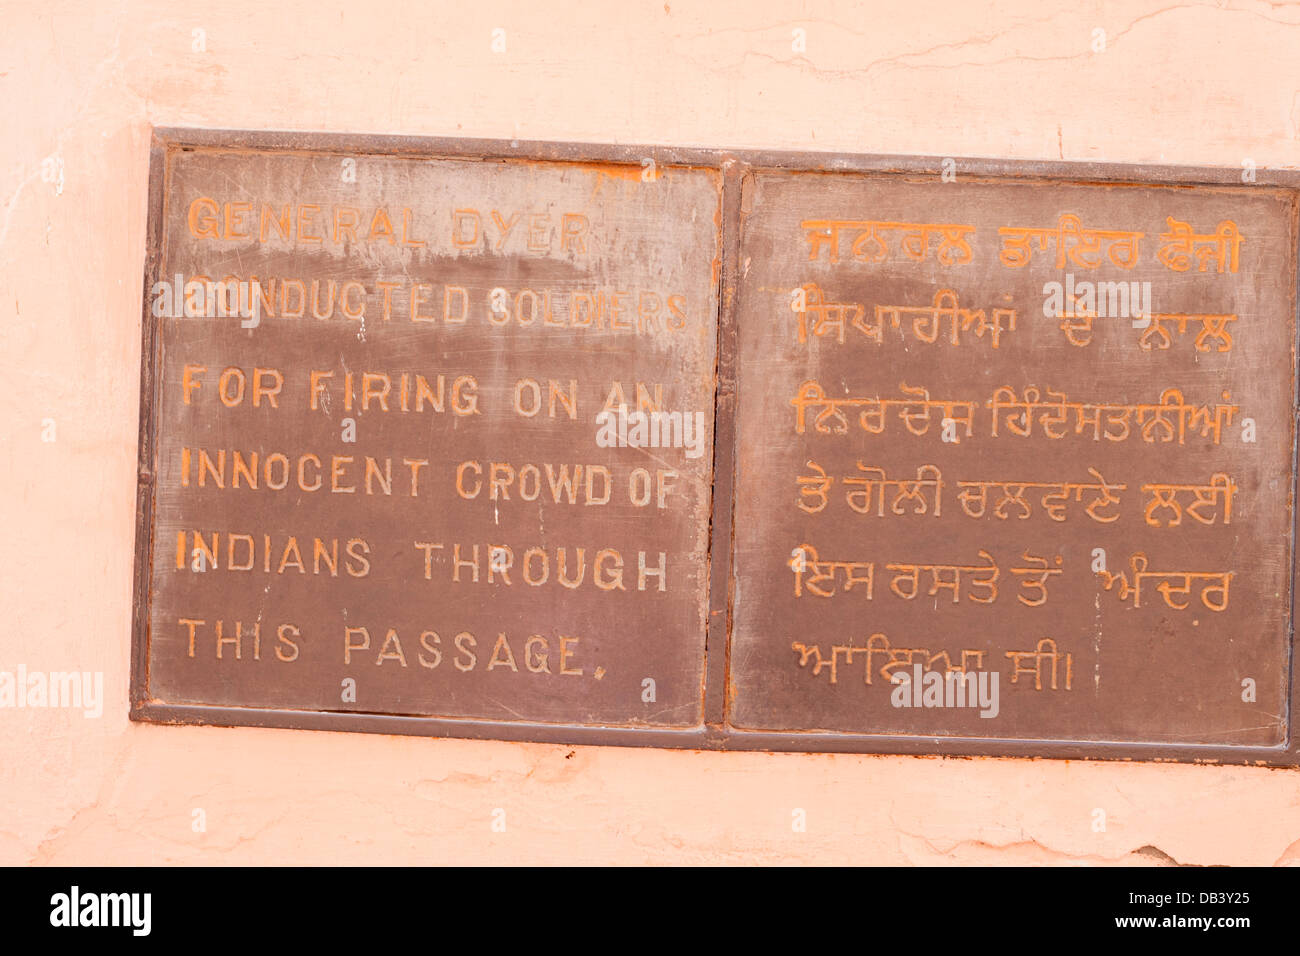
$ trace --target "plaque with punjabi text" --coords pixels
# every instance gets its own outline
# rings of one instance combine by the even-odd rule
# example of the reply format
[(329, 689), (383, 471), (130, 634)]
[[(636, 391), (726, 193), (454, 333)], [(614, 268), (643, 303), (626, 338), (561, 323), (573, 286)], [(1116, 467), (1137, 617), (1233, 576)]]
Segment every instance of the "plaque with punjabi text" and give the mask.
[(729, 721), (745, 730), (1271, 747), (1285, 742), (1289, 681), (1296, 250), (1293, 195), (1250, 187), (1210, 189), (1039, 183), (1006, 179), (757, 174), (745, 183), (742, 247), (746, 267), (735, 318), (739, 337), (735, 615)]

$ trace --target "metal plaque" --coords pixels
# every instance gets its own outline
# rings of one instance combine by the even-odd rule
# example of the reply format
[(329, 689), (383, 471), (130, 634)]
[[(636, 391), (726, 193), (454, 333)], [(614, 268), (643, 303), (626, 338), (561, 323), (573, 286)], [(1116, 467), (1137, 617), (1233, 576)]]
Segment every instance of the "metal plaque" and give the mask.
[(1287, 739), (1295, 437), (1295, 195), (1251, 185), (1196, 189), (972, 176), (804, 175), (758, 171), (744, 183), (739, 298), (734, 622), (729, 723), (745, 732), (1281, 748)]
[(138, 720), (713, 749), (925, 753), (1300, 764), (1290, 716), (1299, 706), (1292, 651), (1295, 581), (1297, 218), (1300, 178), (1288, 172), (288, 133), (155, 129), (145, 278), (132, 710)]
[(310, 723), (333, 714), (432, 717), (430, 732), (545, 736), (545, 726), (687, 729), (702, 725), (722, 174), (688, 165), (496, 159), (326, 143), (310, 148), (263, 148), (157, 138), (146, 305), (146, 367), (141, 463), (142, 621), (135, 693), (139, 717)]

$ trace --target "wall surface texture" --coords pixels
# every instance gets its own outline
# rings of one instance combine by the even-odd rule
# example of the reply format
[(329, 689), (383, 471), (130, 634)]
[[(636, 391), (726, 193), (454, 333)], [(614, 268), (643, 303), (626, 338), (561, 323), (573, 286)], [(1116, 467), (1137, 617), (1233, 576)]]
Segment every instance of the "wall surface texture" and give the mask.
[[(1230, 166), (1300, 167), (1300, 4), (1242, 0), (1196, 3), (988, 0), (920, 4), (735, 0), (348, 3), (266, 0), (70, 3), (1, 1), (0, 10), (0, 601), (0, 669), (103, 671), (103, 717), (56, 709), (0, 709), (0, 863), (623, 863), (1282, 864), (1300, 861), (1300, 775), (1290, 771), (1167, 764), (709, 753), (534, 745), (275, 730), (165, 727), (127, 722), (134, 504), (148, 145), (151, 125), (299, 130)], [(505, 52), (490, 49), (496, 27), (505, 29)], [(805, 30), (806, 51), (792, 51), (794, 29)], [(505, 810), (505, 832), (491, 829), (496, 809)]]

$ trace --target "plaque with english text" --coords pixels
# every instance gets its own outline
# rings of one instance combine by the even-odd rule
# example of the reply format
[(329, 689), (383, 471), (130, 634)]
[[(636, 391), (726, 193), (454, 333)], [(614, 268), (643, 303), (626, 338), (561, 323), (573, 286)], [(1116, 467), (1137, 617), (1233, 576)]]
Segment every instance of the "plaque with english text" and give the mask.
[(136, 676), (138, 708), (170, 718), (259, 721), (272, 712), (302, 725), (347, 715), (429, 718), (424, 732), (540, 736), (557, 726), (685, 731), (702, 725), (713, 422), (721, 175), (690, 165), (529, 160), (353, 148), (285, 149), (183, 144), (161, 137), (156, 145), (146, 317), (148, 371), (142, 477), (147, 596)]

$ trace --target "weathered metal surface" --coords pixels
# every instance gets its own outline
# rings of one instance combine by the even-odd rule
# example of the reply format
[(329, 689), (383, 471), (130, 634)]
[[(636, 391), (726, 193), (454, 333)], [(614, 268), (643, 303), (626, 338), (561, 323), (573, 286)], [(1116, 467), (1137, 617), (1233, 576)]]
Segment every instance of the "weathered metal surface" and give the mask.
[[(976, 160), (946, 161), (922, 158), (242, 131), (157, 130), (152, 154), (145, 310), (132, 715), (135, 719), (551, 741), (736, 749), (975, 754), (1296, 764), (1288, 717), (1298, 705), (1292, 668), (1296, 174), (1261, 169), (1247, 188), (1236, 170)], [(682, 288), (691, 298), (691, 338), (444, 319), (445, 285), (476, 295), (539, 286), (558, 288)], [(367, 321), (303, 318), (291, 327), (266, 316), (255, 330), (149, 315), (152, 285), (182, 270), (276, 276), (367, 284)], [(295, 491), (297, 457), (284, 492), (178, 487), (178, 448), (278, 450), (291, 444), (305, 453), (381, 457), (424, 459), (419, 496)], [(669, 467), (683, 475), (664, 511), (459, 497), (453, 468), (465, 461)], [(366, 577), (302, 572), (178, 569), (176, 531), (239, 533), (243, 523), (284, 538), (363, 538), (377, 545)], [(1229, 352), (1196, 320), (1166, 322), (1171, 348), (1142, 349), (1130, 319), (1097, 319), (1089, 345), (1071, 345), (1059, 319), (1043, 316), (1045, 282), (1149, 281), (1156, 313), (1233, 316)], [(596, 446), (594, 413), (607, 383), (663, 382), (665, 409), (705, 411), (712, 448), (704, 454)], [(1000, 674), (999, 717), (985, 720), (970, 709), (891, 707), (886, 673), (865, 682), (867, 642), (881, 633), (901, 660), (979, 664)], [(360, 412), (356, 443), (343, 442), (338, 403), (345, 371), (412, 375), (429, 366), (475, 375), (482, 415)], [(328, 209), (292, 244), (187, 239), (186, 180), (222, 205), (280, 185), (284, 202)], [(819, 433), (804, 391), (805, 432), (793, 429), (800, 387), (815, 380), (828, 398), (916, 400), (899, 384), (971, 406), (973, 433), (944, 443), (940, 415), (922, 435), (916, 408), (895, 405), (886, 431), (860, 428), (861, 405), (844, 407), (857, 433)], [(1074, 404), (1158, 405), (1169, 387), (1199, 411), (1182, 443), (1079, 435)], [(983, 519), (968, 516), (972, 481), (1096, 483), (1088, 468), (1122, 488), (1115, 522), (1090, 518), (1085, 491), (1058, 522), (1028, 488), (1029, 514), (992, 487)], [(224, 368), (326, 371), (331, 407), (311, 409), (303, 381), (286, 374), (284, 412), (212, 404)], [(852, 234), (832, 264), (824, 239), (813, 252), (805, 220), (973, 226), (970, 263), (938, 260), (946, 234), (887, 233), (889, 254)], [(534, 211), (551, 213), (554, 238), (574, 208), (624, 241), (584, 258), (509, 247)], [(1150, 484), (1209, 488), (1218, 473), (1233, 482), (1231, 520), (1146, 523)], [(1204, 594), (1146, 580), (1139, 607), (1122, 580), (1093, 572), (1095, 549), (1117, 575), (1141, 552), (1154, 572), (1231, 573), (1228, 607), (1176, 608)], [(987, 567), (981, 549), (999, 566), (998, 597), (985, 605), (919, 574), (917, 599), (891, 592), (899, 563)], [(1236, 271), (1194, 257), (1181, 272), (1158, 258), (1172, 218), (1207, 236), (1230, 220), (1242, 236)], [(624, 590), (555, 587), (557, 549), (616, 547), (624, 559)], [(845, 478), (913, 479), (932, 464), (943, 482), (940, 515), (912, 513), (916, 488), (895, 484), (884, 515), (851, 507)], [(477, 209), (484, 247), (438, 250), (423, 215)], [(1134, 268), (1097, 265), (1085, 230), (1143, 231)], [(823, 598), (825, 562), (878, 562), (871, 600), (856, 589)], [(334, 207), (364, 209), (366, 234), (384, 205), (395, 235), (333, 243)], [(1033, 408), (1033, 433), (1004, 406), (994, 438), (988, 404), (1002, 385), (1071, 408)], [(579, 420), (549, 422), (547, 381), (581, 381)], [(887, 310), (931, 308), (944, 288), (969, 315), (954, 347), (944, 299), (933, 343), (924, 313)], [(415, 324), (396, 297), (384, 322), (379, 282), (426, 283)], [(480, 587), (452, 580), (447, 545), (478, 542)], [(1020, 602), (1028, 555), (1049, 558), (1046, 603)], [(533, 418), (511, 410), (511, 386), (524, 376), (539, 381), (544, 410)], [(807, 485), (809, 459), (834, 478), (823, 510), (799, 510)], [(232, 659), (231, 622), (260, 623), (259, 660)], [(636, 552), (669, 565), (666, 593), (637, 590)], [(549, 549), (548, 582), (520, 585), (521, 548)], [(1003, 265), (1004, 228), (1032, 228), (1026, 266)], [(189, 350), (207, 367), (197, 406), (177, 396)], [(210, 629), (190, 658), (184, 617), (224, 623), (221, 661)], [(511, 584), (486, 582), (490, 546), (509, 546)], [(280, 661), (279, 625), (321, 634)], [(529, 671), (519, 641), (547, 636), (547, 670)], [(1064, 213), (1077, 214), (1085, 245), (1057, 269), (1057, 241), (1081, 238)], [(825, 298), (803, 302), (804, 342), (788, 294), (814, 283)], [(1015, 309), (1018, 323), (991, 348), (993, 309)], [(1216, 443), (1203, 434), (1217, 404), (1237, 407)], [(370, 646), (343, 662), (346, 627), (366, 627)], [(403, 209), (422, 209), (407, 235), (429, 246), (402, 247)], [(444, 655), (435, 668), (420, 636), (437, 630)], [(457, 649), (460, 632), (475, 634), (475, 665)], [(834, 304), (848, 304), (844, 344), (836, 328)], [(580, 640), (561, 669), (559, 637)], [(881, 343), (865, 336), (884, 306)], [(341, 700), (343, 679), (356, 680), (357, 701)], [(869, 645), (877, 672), (886, 665), (879, 639)], [(356, 183), (341, 178), (345, 159), (355, 160)], [(1240, 441), (1248, 417), (1257, 441)]]
[[(1188, 189), (1028, 182), (1010, 179), (758, 173), (745, 182), (741, 244), (744, 270), (736, 312), (739, 343), (734, 617), (728, 719), (735, 728), (768, 732), (1281, 747), (1287, 736), (1294, 431), (1295, 197), (1256, 186)], [(965, 671), (979, 684), (953, 687)]]
[[(252, 721), (270, 712), (379, 713), (501, 723), (689, 728), (702, 725), (721, 175), (710, 169), (565, 162), (505, 162), (325, 151), (172, 146), (158, 154), (162, 178), (146, 302), (152, 370), (142, 466), (148, 522), (147, 648), (136, 674), (138, 709), (158, 714), (168, 707), (243, 709)], [(162, 282), (181, 288), (195, 278), (259, 282), (244, 290), (260, 314), (175, 316), (161, 302)], [(637, 412), (663, 412), (659, 435), (638, 435)]]

